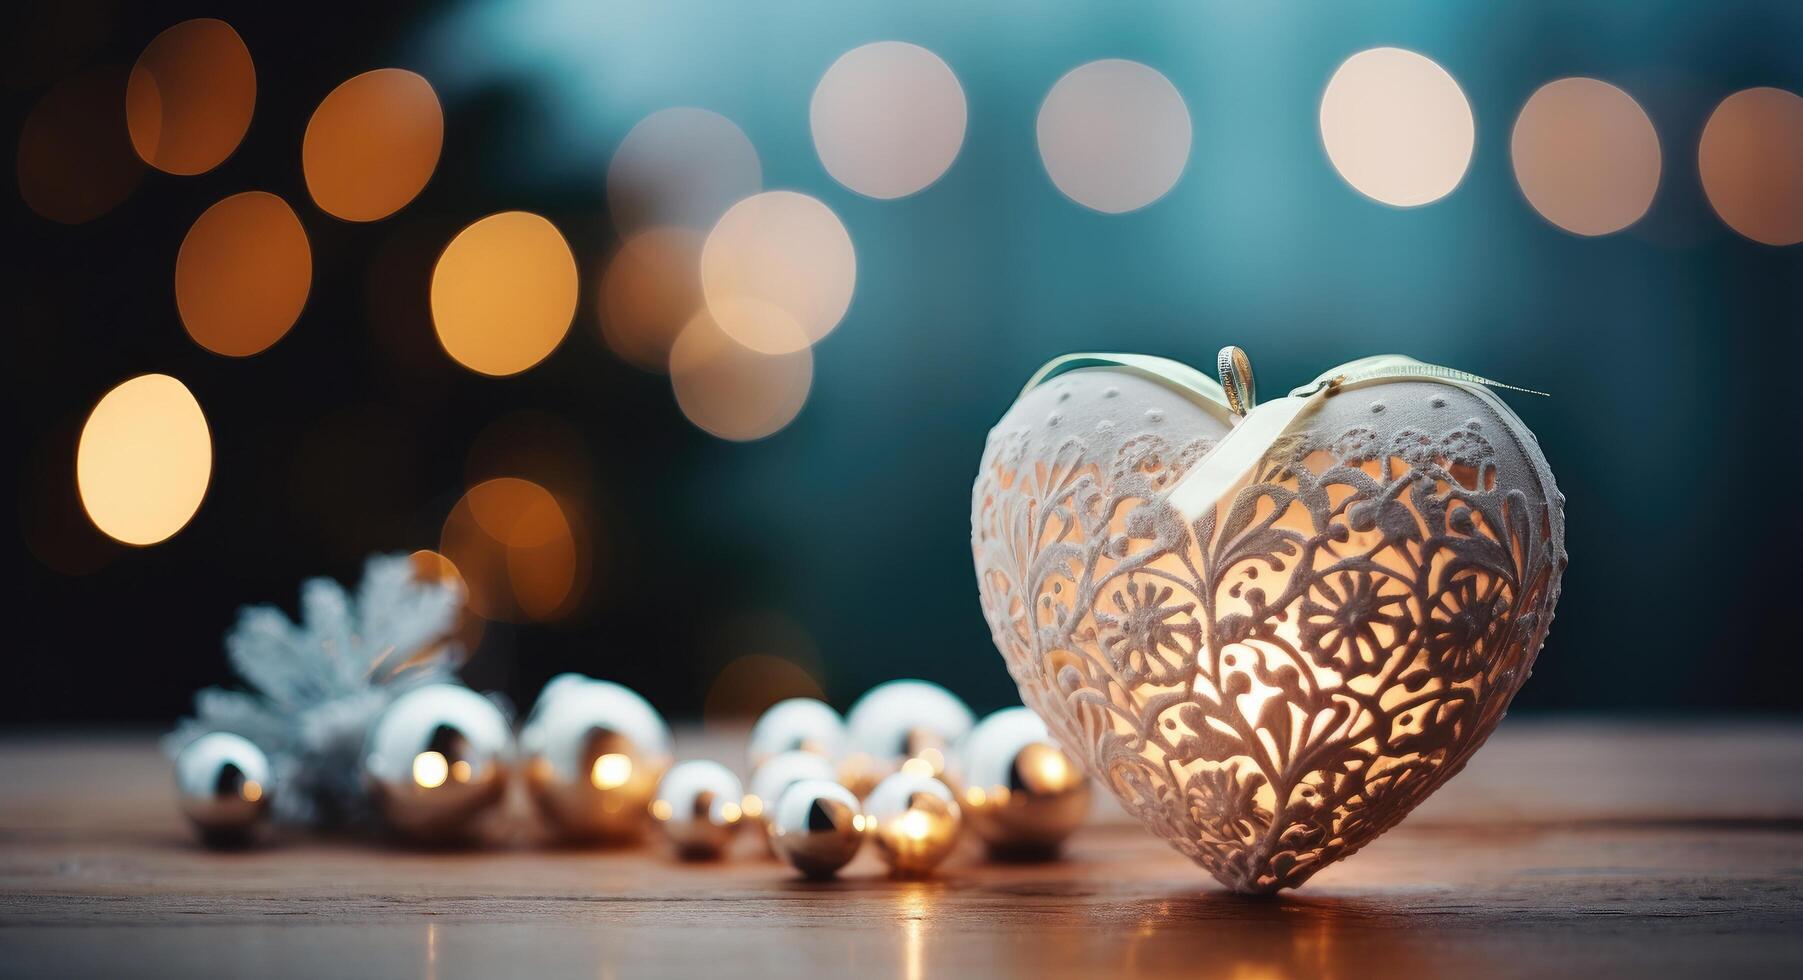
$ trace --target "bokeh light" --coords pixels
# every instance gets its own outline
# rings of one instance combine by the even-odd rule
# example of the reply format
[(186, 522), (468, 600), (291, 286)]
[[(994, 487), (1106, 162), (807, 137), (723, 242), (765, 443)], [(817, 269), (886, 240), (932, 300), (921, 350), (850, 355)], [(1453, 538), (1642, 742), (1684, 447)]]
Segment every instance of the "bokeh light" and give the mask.
[(556, 618), (575, 603), (579, 553), (573, 527), (556, 497), (539, 484), (515, 477), (500, 477), (473, 485), (447, 516), (438, 551), (455, 566), (467, 588), (469, 609), (487, 619), (501, 621), (541, 621)]
[(55, 85), (38, 101), (23, 121), (19, 136), (16, 172), (20, 194), (28, 206), (42, 217), (65, 224), (80, 224), (106, 213), (124, 201), (139, 184), (146, 169), (129, 142), (125, 122), (126, 69), (118, 67), (101, 67), (79, 73)]
[(1512, 132), (1511, 155), (1516, 178), (1529, 202), (1545, 219), (1577, 235), (1594, 236), (1620, 231), (1645, 215), (1658, 188), (1662, 164), (1659, 140), (1649, 117), (1633, 98), (1616, 86), (1594, 78), (1573, 77), (1551, 82), (1537, 90), (1523, 107)]
[(210, 171), (226, 160), (242, 141), (251, 121), (257, 94), (256, 72), (249, 52), (237, 32), (222, 20), (201, 18), (177, 23), (154, 38), (140, 56), (130, 73), (126, 109), (131, 141), (141, 159), (160, 170), (176, 175), (195, 175)]
[(312, 198), (323, 211), (348, 221), (375, 221), (400, 210), (420, 193), (435, 170), (443, 144), (444, 120), (441, 105), (429, 81), (414, 72), (391, 68), (367, 72), (345, 81), (325, 97), (309, 120), (304, 136), (302, 155), (305, 179)]
[[(473, 487), (498, 479), (516, 478), (550, 493), (568, 530), (573, 565), (567, 563), (563, 543), (554, 541), (546, 547), (547, 575), (541, 580), (529, 570), (521, 573), (510, 564), (508, 576), (517, 604), (524, 608), (526, 618), (562, 618), (575, 611), (591, 590), (597, 550), (602, 547), (602, 530), (591, 518), (587, 502), (596, 499), (596, 463), (580, 431), (562, 416), (536, 409), (518, 409), (504, 413), (483, 427), (471, 441), (464, 465), (465, 485)], [(530, 554), (514, 554), (509, 562), (533, 561)], [(567, 588), (567, 601), (555, 603), (552, 595)]]
[(95, 525), (111, 537), (128, 544), (147, 545), (162, 541), (179, 531), (195, 514), (208, 486), (212, 465), (212, 447), (207, 421), (196, 399), (179, 380), (164, 374), (146, 374), (121, 383), (99, 400), (83, 427), (76, 454), (77, 483), (84, 508)]
[(702, 252), (701, 281), (707, 307), (719, 327), (744, 346), (765, 353), (786, 353), (806, 348), (834, 329), (847, 312), (856, 283), (856, 256), (851, 240), (839, 217), (820, 200), (797, 192), (775, 191), (754, 195), (732, 206), (708, 235)]
[(1038, 147), (1048, 175), (1061, 192), (1078, 203), (1106, 214), (1124, 213), (1149, 205), (1169, 192), (1184, 172), (1191, 148), (1192, 124), (1182, 96), (1166, 77), (1144, 64), (1118, 59), (1107, 59), (1084, 64), (1066, 74), (1052, 87), (1040, 109), (1037, 122)]
[(448, 585), (467, 595), (467, 587), (460, 572), (452, 561), (438, 552), (427, 549), (420, 549), (410, 554), (409, 558), (416, 578), (421, 581)]
[(909, 43), (886, 41), (860, 46), (840, 57), (825, 73), (814, 92), (810, 107), (810, 123), (814, 144), (824, 167), (835, 180), (857, 192), (877, 199), (893, 199), (916, 193), (939, 179), (953, 163), (964, 141), (968, 111), (963, 89), (948, 65), (930, 50)]
[(773, 435), (792, 421), (805, 403), (812, 382), (813, 360), (809, 347), (774, 355), (748, 349), (722, 331), (705, 311), (692, 318), (671, 349), (669, 368), (673, 390), (681, 411), (696, 426), (716, 436), (733, 441), (749, 441)]
[(1378, 201), (1400, 207), (1422, 206), (1444, 197), (1459, 184), (1469, 165), (1474, 147), (1475, 125), (1470, 105), (1456, 81), (1439, 64), (1415, 52), (1390, 46), (1361, 51), (1344, 62), (1330, 79), (1320, 105), (1320, 129), (1327, 154), (1339, 174), (1359, 192)]
[(307, 236), (294, 211), (280, 197), (259, 190), (229, 196), (204, 211), (189, 230), (176, 256), (175, 293), (179, 315), (190, 336), (203, 347), (218, 354), (241, 357), (258, 353), (278, 341), (298, 319), (309, 294), (313, 265)]
[(721, 666), (708, 678), (703, 703), (703, 720), (708, 723), (744, 728), (776, 702), (793, 696), (824, 700), (825, 670), (817, 643), (803, 624), (781, 609), (752, 607), (735, 610), (712, 624), (701, 644), (701, 662)]
[(449, 766), (445, 755), (435, 750), (427, 750), (417, 754), (413, 760), (412, 771), (414, 781), (422, 788), (430, 789), (442, 786), (448, 778)]
[(607, 345), (621, 358), (645, 371), (666, 372), (670, 348), (685, 325), (703, 306), (699, 266), (705, 237), (700, 231), (678, 227), (658, 227), (639, 232), (624, 242), (609, 262), (601, 283), (601, 329)]
[[(479, 645), (484, 629), (484, 621), (469, 605), (469, 587), (455, 563), (439, 552), (429, 549), (421, 549), (409, 554), (415, 578), (423, 582), (432, 582), (451, 586), (461, 595), (463, 600), (456, 625), (451, 631), (447, 642), (455, 643), (460, 649), (463, 657), (467, 658)], [(423, 652), (422, 656), (436, 653), (442, 648), (442, 643)]]
[(574, 258), (562, 234), (546, 218), (526, 212), (512, 211), (487, 216), (461, 230), (444, 250), (433, 272), (430, 294), (432, 316), (440, 342), (451, 357), (474, 372), (495, 376), (513, 375), (534, 366), (553, 351), (569, 329), (577, 303), (578, 277)]
[(1803, 242), (1803, 97), (1782, 89), (1764, 87), (1745, 89), (1729, 96), (1714, 110), (1704, 128), (1699, 149), (1699, 173), (1709, 201), (1725, 223), (1745, 237), (1764, 244), (1782, 246)]
[(805, 668), (789, 659), (771, 654), (754, 653), (738, 657), (725, 665), (711, 683), (703, 703), (703, 722), (710, 726), (749, 726), (768, 708), (780, 701), (791, 698), (826, 699), (821, 685)]
[(762, 169), (756, 150), (740, 128), (722, 115), (698, 108), (680, 107), (661, 110), (646, 117), (630, 130), (613, 156), (606, 177), (608, 207), (616, 228), (623, 237), (648, 227), (667, 224), (706, 230), (735, 202), (755, 193), (762, 188)]

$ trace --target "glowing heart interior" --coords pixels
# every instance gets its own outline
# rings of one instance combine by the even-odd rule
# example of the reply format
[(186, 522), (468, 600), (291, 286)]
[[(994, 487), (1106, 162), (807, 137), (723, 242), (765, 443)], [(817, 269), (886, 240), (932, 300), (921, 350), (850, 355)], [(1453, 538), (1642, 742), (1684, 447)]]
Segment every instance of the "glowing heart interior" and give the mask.
[(1242, 483), (1190, 523), (1163, 500), (1175, 482), (1229, 430), (1227, 417), (1160, 383), (1119, 369), (1095, 368), (1065, 374), (1025, 394), (992, 431), (973, 496), (973, 546), (982, 602), (996, 642), (1024, 697), (1063, 743), (1148, 826), (1236, 891), (1267, 892), (1295, 885), (1384, 832), (1462, 766), (1498, 722), (1545, 638), (1564, 566), (1562, 501), (1531, 434), (1495, 396), (1474, 387), (1420, 380), (1377, 381), (1338, 391), (1303, 416)]

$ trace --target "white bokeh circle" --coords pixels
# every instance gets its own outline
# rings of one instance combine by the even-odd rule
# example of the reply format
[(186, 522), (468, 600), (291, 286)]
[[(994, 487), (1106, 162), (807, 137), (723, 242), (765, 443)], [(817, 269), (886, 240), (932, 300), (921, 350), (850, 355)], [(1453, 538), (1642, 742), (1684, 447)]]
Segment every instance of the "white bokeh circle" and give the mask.
[(1338, 173), (1359, 192), (1380, 202), (1400, 207), (1420, 206), (1438, 200), (1455, 189), (1468, 169), (1474, 148), (1475, 128), (1471, 107), (1455, 79), (1439, 64), (1418, 53), (1391, 46), (1364, 50), (1347, 59), (1329, 80), (1320, 105), (1319, 122), (1326, 153)]
[(1077, 67), (1056, 81), (1042, 105), (1037, 120), (1037, 143), (1048, 174), (1059, 190), (1078, 203), (1103, 213), (1118, 214), (1145, 207), (1168, 193), (1184, 172), (1191, 146), (1192, 124), (1183, 98), (1168, 78), (1142, 63), (1107, 58)]
[(1647, 211), (1658, 189), (1662, 164), (1658, 135), (1645, 111), (1626, 91), (1599, 79), (1572, 76), (1545, 84), (1525, 102), (1511, 135), (1511, 160), (1518, 184), (1531, 205), (1550, 222), (1576, 235), (1594, 236), (1616, 232), (1638, 221)]
[(893, 199), (916, 193), (938, 180), (950, 168), (963, 143), (968, 118), (964, 91), (949, 66), (930, 50), (906, 42), (882, 41), (857, 47), (837, 59), (818, 82), (810, 106), (810, 128), (822, 164), (833, 178), (852, 190), (877, 199)]
[(856, 283), (856, 256), (849, 234), (836, 214), (817, 198), (790, 191), (773, 191), (754, 195), (733, 205), (709, 233), (701, 254), (701, 284), (706, 307), (721, 330), (741, 345), (768, 355), (805, 349), (834, 329), (847, 312)]
[(607, 199), (612, 220), (622, 237), (651, 226), (676, 226), (707, 230), (733, 203), (762, 189), (762, 167), (756, 150), (740, 128), (726, 117), (700, 108), (678, 107), (656, 111), (631, 128), (610, 161), (606, 179)]
[(697, 314), (678, 336), (671, 349), (668, 364), (673, 393), (683, 414), (696, 426), (720, 438), (738, 442), (765, 438), (787, 426), (804, 406), (812, 383), (813, 357), (808, 347), (780, 354), (766, 354), (746, 348), (722, 331), (706, 312)]

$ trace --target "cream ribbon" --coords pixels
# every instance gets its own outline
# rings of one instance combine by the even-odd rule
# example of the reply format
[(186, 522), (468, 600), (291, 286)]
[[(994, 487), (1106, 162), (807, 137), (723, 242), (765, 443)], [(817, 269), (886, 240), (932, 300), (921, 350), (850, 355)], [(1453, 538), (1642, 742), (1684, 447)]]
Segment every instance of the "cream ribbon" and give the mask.
[(1189, 365), (1168, 358), (1126, 353), (1083, 352), (1062, 355), (1046, 363), (1028, 380), (1018, 399), (1053, 377), (1070, 370), (1101, 366), (1118, 368), (1156, 382), (1186, 397), (1224, 421), (1230, 421), (1232, 412), (1221, 384)]
[(1238, 348), (1230, 347), (1222, 351), (1218, 362), (1232, 371), (1237, 397), (1230, 399), (1222, 384), (1189, 366), (1173, 360), (1142, 355), (1110, 353), (1074, 353), (1055, 358), (1032, 376), (1022, 395), (1063, 371), (1084, 367), (1107, 366), (1122, 368), (1171, 388), (1225, 419), (1234, 428), (1172, 488), (1167, 499), (1187, 521), (1194, 521), (1248, 474), (1302, 415), (1332, 393), (1361, 383), (1394, 379), (1429, 380), (1455, 385), (1474, 385), (1546, 396), (1544, 392), (1512, 386), (1459, 370), (1426, 363), (1403, 355), (1376, 355), (1344, 364), (1291, 391), (1288, 396), (1262, 404), (1253, 404), (1250, 363)]

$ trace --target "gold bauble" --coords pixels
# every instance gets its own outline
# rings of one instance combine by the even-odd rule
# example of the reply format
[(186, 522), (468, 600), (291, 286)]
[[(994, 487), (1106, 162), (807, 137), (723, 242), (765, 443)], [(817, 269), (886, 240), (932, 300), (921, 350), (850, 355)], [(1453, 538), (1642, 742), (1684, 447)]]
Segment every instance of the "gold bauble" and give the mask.
[(490, 699), (459, 685), (442, 683), (418, 687), (396, 698), (382, 713), (367, 736), (362, 773), (373, 800), (391, 827), (417, 840), (435, 842), (459, 838), (471, 830), (476, 817), (502, 799), (513, 754), (513, 738), (507, 719)]
[(934, 776), (898, 771), (882, 780), (865, 800), (865, 827), (876, 843), (878, 852), (897, 877), (916, 877), (928, 874), (949, 856), (957, 841), (962, 822), (960, 808), (949, 787)]
[(877, 780), (897, 770), (932, 776), (943, 774), (950, 750), (971, 729), (975, 718), (961, 700), (940, 685), (918, 680), (895, 680), (873, 687), (851, 707), (845, 718), (848, 733), (847, 754), (841, 763), (841, 779), (862, 796)]
[(661, 717), (645, 699), (624, 686), (577, 675), (563, 675), (548, 683), (522, 729), (520, 738), (527, 787), (537, 807), (557, 833), (566, 840), (630, 840), (637, 837), (646, 823), (646, 809), (670, 760), (670, 730)]
[(1081, 770), (1054, 742), (1041, 719), (1025, 706), (996, 711), (978, 724), (960, 747), (957, 784), (964, 817), (996, 856), (1011, 858), (1048, 858), (1085, 819), (1090, 803), (1090, 784)]

